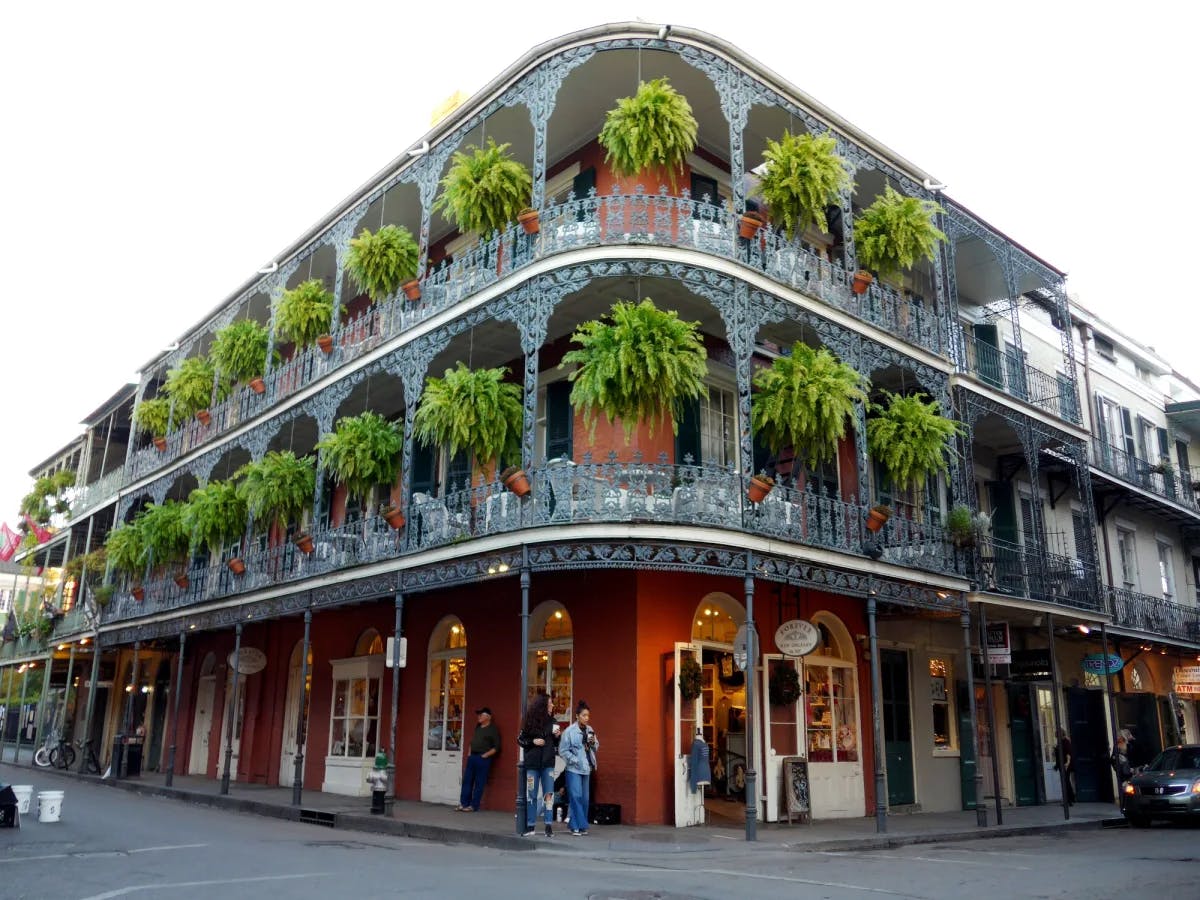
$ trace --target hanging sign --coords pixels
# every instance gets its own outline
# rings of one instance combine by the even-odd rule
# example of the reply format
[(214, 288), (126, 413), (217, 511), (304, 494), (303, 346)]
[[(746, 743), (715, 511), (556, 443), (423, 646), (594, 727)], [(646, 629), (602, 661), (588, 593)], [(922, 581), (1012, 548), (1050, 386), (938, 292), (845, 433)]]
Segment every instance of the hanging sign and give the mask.
[(818, 627), (806, 620), (795, 619), (782, 623), (777, 629), (774, 636), (776, 645), (781, 653), (790, 657), (802, 657), (812, 652), (820, 642), (820, 633)]
[(1180, 666), (1173, 669), (1173, 686), (1176, 693), (1191, 695), (1200, 695), (1200, 666)]
[(385, 658), (385, 666), (388, 668), (405, 668), (407, 655), (407, 637), (402, 636), (398, 645), (394, 637), (388, 637), (386, 641)]
[[(238, 656), (237, 669), (240, 675), (248, 675), (258, 673), (265, 668), (267, 660), (265, 653), (261, 650), (249, 647), (242, 647)], [(229, 668), (234, 668), (235, 652), (230, 652), (228, 659)]]
[(1034, 649), (1032, 650), (1015, 650), (1011, 652), (1011, 660), (1009, 672), (1009, 680), (1014, 681), (1031, 682), (1052, 680), (1053, 672), (1049, 649)]
[(749, 630), (747, 625), (743, 624), (736, 633), (733, 645), (733, 656), (734, 662), (739, 670), (746, 670), (748, 661)]
[(987, 655), (986, 662), (990, 664), (1009, 664), (1011, 660), (1011, 648), (1009, 626), (1005, 621), (998, 623), (989, 623), (986, 629)]
[(1124, 661), (1119, 654), (1109, 654), (1107, 658), (1107, 671), (1105, 663), (1105, 655), (1101, 653), (1086, 654), (1082, 661), (1082, 667), (1085, 672), (1097, 675), (1112, 675), (1121, 671), (1124, 666)]

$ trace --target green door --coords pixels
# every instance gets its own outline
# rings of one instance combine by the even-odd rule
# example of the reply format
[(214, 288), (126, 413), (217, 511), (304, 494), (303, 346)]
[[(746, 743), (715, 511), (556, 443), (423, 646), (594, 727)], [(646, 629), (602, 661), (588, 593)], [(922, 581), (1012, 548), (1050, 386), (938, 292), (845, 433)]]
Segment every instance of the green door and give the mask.
[(991, 529), (996, 543), (993, 552), (992, 564), (994, 568), (990, 578), (994, 585), (988, 584), (985, 588), (1011, 594), (1024, 594), (1024, 565), (1018, 545), (1018, 533), (1013, 486), (1012, 481), (991, 481), (987, 483), (992, 510)]
[(1028, 685), (1010, 685), (1008, 692), (1011, 743), (1012, 748), (1016, 802), (1018, 806), (1037, 804), (1037, 756), (1035, 752), (1032, 705)]
[(965, 681), (958, 681), (956, 685), (957, 705), (959, 720), (960, 773), (962, 804), (963, 809), (976, 809), (975, 786), (976, 761), (975, 757), (974, 734), (970, 712), (970, 699)]
[(992, 324), (975, 324), (973, 328), (975, 340), (975, 370), (981, 380), (997, 388), (1003, 388), (1003, 373), (997, 325)]
[(911, 732), (911, 718), (907, 655), (905, 651), (887, 649), (880, 651), (880, 661), (882, 688), (881, 701), (884, 726), (885, 751), (889, 806), (897, 806), (916, 803)]

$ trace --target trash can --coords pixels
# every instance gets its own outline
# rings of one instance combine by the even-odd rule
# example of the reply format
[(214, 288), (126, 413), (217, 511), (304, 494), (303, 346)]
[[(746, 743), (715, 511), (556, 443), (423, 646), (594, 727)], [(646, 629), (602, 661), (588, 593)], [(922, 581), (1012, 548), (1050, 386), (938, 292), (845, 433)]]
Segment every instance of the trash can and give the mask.
[(125, 749), (126, 775), (130, 777), (140, 776), (142, 770), (144, 739), (139, 737), (132, 737), (127, 739)]
[(118, 778), (124, 776), (123, 766), (125, 743), (125, 735), (119, 734), (114, 737), (110, 766), (113, 776)]

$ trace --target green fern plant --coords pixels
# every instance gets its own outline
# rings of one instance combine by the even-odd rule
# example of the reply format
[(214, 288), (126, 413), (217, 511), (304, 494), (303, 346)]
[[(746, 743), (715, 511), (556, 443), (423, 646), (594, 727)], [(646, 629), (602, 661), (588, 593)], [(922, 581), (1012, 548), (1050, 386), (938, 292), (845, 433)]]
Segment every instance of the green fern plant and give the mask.
[(909, 197), (896, 191), (888, 184), (884, 191), (869, 207), (859, 213), (854, 222), (854, 236), (859, 264), (883, 277), (894, 277), (912, 268), (919, 259), (933, 261), (938, 243), (946, 241), (946, 236), (934, 223), (934, 217), (943, 211), (941, 206), (932, 201)]
[(442, 190), (433, 207), (434, 211), (443, 211), (446, 218), (462, 232), (475, 232), (485, 239), (517, 218), (518, 214), (529, 205), (532, 191), (532, 178), (527, 168), (508, 153), (509, 143), (497, 145), (490, 137), (486, 147), (469, 146), (453, 155), (450, 167), (441, 182)]
[(345, 486), (351, 495), (360, 499), (370, 509), (373, 499), (367, 496), (378, 484), (393, 484), (399, 469), (403, 438), (395, 423), (372, 411), (366, 411), (359, 415), (340, 419), (334, 431), (326, 435), (317, 445), (323, 467), (330, 472), (336, 482)]
[(298, 348), (309, 346), (320, 336), (330, 332), (335, 300), (333, 294), (326, 289), (321, 279), (308, 279), (293, 289), (284, 292), (275, 313), (276, 330), (282, 340), (294, 342)]
[[(200, 410), (207, 409), (212, 403), (215, 372), (212, 362), (207, 356), (189, 357), (168, 372), (163, 388), (165, 392), (174, 402), (175, 417), (177, 421), (190, 417)], [(227, 390), (223, 385), (218, 385), (217, 400), (222, 400)]]
[(501, 466), (519, 459), (524, 411), (521, 386), (504, 380), (510, 371), (507, 367), (471, 369), (459, 361), (454, 369), (447, 369), (442, 378), (429, 378), (414, 418), (414, 435), (426, 446), (446, 446), (452, 455), (464, 450), (472, 454), (477, 464), (487, 473), (487, 466), (499, 458)]
[(773, 219), (784, 228), (790, 240), (812, 224), (824, 233), (829, 229), (825, 211), (828, 206), (839, 202), (843, 190), (851, 184), (850, 165), (836, 153), (836, 139), (831, 135), (791, 134), (785, 131), (781, 141), (768, 140), (764, 157), (767, 167), (757, 190), (769, 207)]
[(593, 436), (598, 413), (602, 412), (610, 423), (621, 418), (627, 443), (638, 422), (646, 422), (651, 436), (669, 415), (674, 433), (687, 401), (706, 396), (707, 357), (698, 322), (684, 322), (675, 311), (660, 311), (648, 297), (638, 304), (620, 300), (604, 318), (583, 323), (570, 338), (580, 346), (565, 353), (561, 367), (577, 365), (568, 377), (573, 384), (570, 399), (575, 408), (581, 410)]
[(872, 404), (872, 415), (867, 422), (867, 444), (871, 456), (882, 465), (894, 485), (899, 489), (920, 489), (929, 475), (948, 472), (947, 457), (951, 451), (953, 439), (966, 431), (962, 423), (943, 416), (939, 403), (919, 393), (904, 395), (883, 391), (884, 404)]
[(259, 461), (248, 463), (235, 473), (239, 494), (246, 503), (249, 512), (260, 522), (264, 521), (282, 530), (291, 522), (299, 524), (303, 514), (311, 508), (314, 500), (316, 471), (314, 458), (308, 456), (298, 457), (291, 451), (269, 451)]
[(268, 347), (270, 336), (266, 327), (251, 319), (240, 319), (217, 331), (210, 352), (210, 358), (215, 368), (223, 378), (234, 382), (247, 383), (255, 378), (261, 378), (265, 373)]
[(184, 523), (186, 504), (173, 500), (167, 500), (162, 504), (149, 504), (140, 515), (140, 527), (150, 561), (155, 567), (184, 563), (188, 559), (191, 543), (190, 536)]
[(618, 177), (633, 177), (649, 168), (664, 168), (673, 188), (688, 156), (696, 146), (698, 127), (689, 101), (671, 86), (667, 78), (660, 78), (640, 83), (636, 95), (618, 100), (617, 106), (608, 112), (598, 142), (607, 150), (606, 163)]
[(29, 515), (38, 525), (47, 526), (53, 515), (67, 513), (71, 507), (64, 493), (74, 487), (77, 479), (77, 471), (64, 469), (56, 472), (52, 475), (37, 478), (30, 492), (22, 499), (18, 512), (22, 516)]
[(141, 431), (150, 435), (154, 438), (162, 438), (166, 436), (171, 415), (171, 407), (169, 399), (165, 397), (157, 397), (148, 399), (143, 399), (138, 405), (134, 415), (134, 425)]
[(112, 569), (135, 579), (140, 579), (147, 563), (147, 550), (140, 520), (135, 518), (132, 522), (120, 525), (112, 530), (106, 539), (105, 546), (108, 562)]
[(247, 504), (233, 481), (213, 481), (208, 484), (191, 492), (183, 513), (183, 524), (193, 551), (203, 548), (207, 549), (212, 560), (218, 558), (223, 547), (241, 538), (246, 528), (248, 516)]
[(419, 257), (419, 246), (407, 228), (388, 224), (374, 233), (365, 227), (358, 237), (351, 239), (345, 261), (345, 270), (360, 291), (367, 293), (372, 302), (377, 302), (396, 293), (402, 284), (417, 276)]
[(867, 380), (850, 366), (840, 361), (826, 348), (816, 349), (797, 341), (790, 355), (776, 358), (770, 368), (760, 371), (754, 378), (755, 391), (751, 403), (751, 422), (755, 433), (775, 455), (790, 446), (798, 456), (806, 457), (809, 468), (836, 456), (839, 441), (843, 438), (857, 402), (867, 402)]

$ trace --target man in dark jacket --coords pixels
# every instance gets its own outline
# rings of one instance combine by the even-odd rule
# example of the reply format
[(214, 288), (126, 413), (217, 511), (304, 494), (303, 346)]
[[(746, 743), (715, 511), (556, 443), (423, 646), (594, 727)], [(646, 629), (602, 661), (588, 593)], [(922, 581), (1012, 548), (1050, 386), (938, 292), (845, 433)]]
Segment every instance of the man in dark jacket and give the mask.
[(491, 709), (485, 706), (476, 710), (477, 718), (477, 726), (471, 738), (470, 749), (463, 778), (458, 811), (479, 811), (482, 796), (490, 770), (492, 758), (499, 752), (500, 740), (498, 728), (493, 722)]

